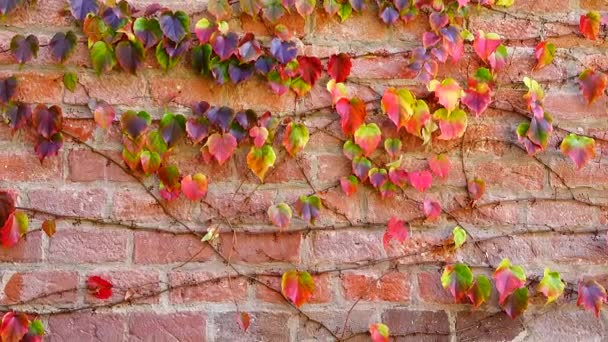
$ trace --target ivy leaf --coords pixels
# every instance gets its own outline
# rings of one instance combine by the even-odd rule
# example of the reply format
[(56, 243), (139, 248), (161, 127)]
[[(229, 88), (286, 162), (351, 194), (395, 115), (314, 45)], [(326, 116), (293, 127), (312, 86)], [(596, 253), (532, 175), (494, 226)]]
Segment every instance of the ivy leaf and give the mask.
[(549, 268), (545, 268), (544, 272), (544, 276), (538, 286), (538, 291), (544, 294), (547, 299), (546, 305), (554, 301), (561, 296), (565, 288), (565, 285), (561, 279), (559, 272), (552, 271), (551, 272)]
[(57, 156), (59, 151), (63, 145), (63, 135), (60, 133), (55, 133), (48, 139), (40, 136), (36, 143), (35, 147), (35, 151), (40, 161), (43, 162), (45, 158), (52, 156)]
[(304, 271), (291, 270), (284, 273), (282, 277), (281, 288), (282, 294), (294, 304), (298, 308), (309, 301), (311, 298), (315, 289), (315, 285), (314, 280), (308, 272)]
[(478, 275), (473, 283), (467, 292), (467, 296), (473, 304), (474, 308), (479, 308), (483, 303), (487, 302), (491, 295), (491, 291), (492, 287), (490, 280), (486, 276), (482, 275)]
[(229, 128), (236, 115), (233, 109), (224, 106), (222, 107), (212, 107), (206, 112), (207, 117), (212, 124), (217, 126), (222, 129), (225, 133)]
[(89, 293), (97, 298), (102, 300), (110, 298), (112, 295), (112, 291), (113, 285), (107, 280), (99, 276), (89, 276), (86, 281), (86, 286)]
[(444, 140), (450, 140), (462, 137), (466, 129), (467, 125), (467, 117), (466, 113), (462, 109), (458, 109), (452, 112), (448, 112), (445, 108), (439, 108), (433, 115), (434, 119), (438, 121), (441, 134), (437, 139)]
[(262, 13), (263, 17), (272, 23), (274, 23), (285, 14), (285, 9), (281, 1), (277, 0), (263, 0)]
[(354, 137), (355, 143), (361, 147), (366, 157), (375, 151), (377, 147), (381, 140), (381, 131), (377, 124), (373, 123), (368, 124), (364, 124), (360, 125), (354, 133)]
[(62, 128), (62, 112), (61, 107), (55, 105), (49, 108), (44, 105), (40, 104), (33, 110), (32, 118), (32, 122), (35, 129), (42, 137), (49, 139), (56, 133), (58, 133)]
[(466, 241), (467, 239), (467, 234), (465, 230), (461, 227), (460, 226), (456, 226), (453, 230), (452, 235), (453, 233), (453, 239), (455, 246), (456, 249), (460, 248)]
[(217, 21), (229, 19), (232, 13), (232, 10), (228, 1), (229, 0), (210, 0), (207, 5), (207, 11), (212, 15), (213, 15)]
[(176, 143), (185, 135), (185, 128), (186, 120), (183, 115), (175, 115), (171, 113), (166, 113), (161, 120), (159, 125), (159, 129), (164, 141), (167, 143), (168, 147), (172, 147)]
[(595, 40), (598, 38), (600, 29), (601, 19), (601, 14), (597, 11), (590, 11), (585, 15), (581, 15), (579, 22), (580, 31), (586, 39)]
[(411, 184), (414, 188), (420, 192), (424, 192), (431, 186), (432, 182), (432, 174), (428, 171), (420, 171), (414, 172), (409, 173), (409, 179)]
[(181, 189), (183, 193), (186, 198), (192, 201), (197, 201), (205, 197), (207, 193), (208, 187), (208, 182), (207, 178), (204, 174), (200, 173), (196, 173), (194, 176), (188, 175), (184, 177), (181, 181)]
[(261, 2), (260, 0), (240, 0), (240, 5), (242, 12), (247, 14), (251, 16), (252, 17), (256, 17), (262, 7)]
[(384, 8), (380, 14), (380, 17), (385, 24), (390, 25), (394, 24), (398, 19), (399, 17), (399, 13), (390, 5), (389, 5)]
[(515, 319), (519, 316), (527, 309), (529, 300), (528, 295), (528, 290), (525, 286), (517, 289), (510, 295), (501, 303), (501, 307), (505, 310), (505, 312), (511, 319)]
[(190, 117), (186, 123), (186, 131), (190, 139), (195, 143), (200, 143), (203, 139), (207, 137), (209, 130), (209, 123), (206, 118), (198, 117)]
[(11, 39), (10, 46), (10, 50), (12, 55), (19, 64), (23, 64), (30, 61), (32, 58), (36, 58), (39, 50), (39, 42), (37, 37), (33, 35), (28, 35), (27, 38), (22, 35), (17, 34)]
[(283, 41), (278, 38), (274, 38), (271, 42), (270, 50), (273, 56), (282, 64), (286, 64), (295, 59), (298, 52), (297, 46), (295, 41)]
[(3, 16), (10, 13), (22, 4), (23, 0), (1, 0), (0, 3), (0, 16)]
[(384, 143), (384, 147), (387, 152), (392, 159), (394, 159), (400, 154), (402, 146), (402, 141), (398, 138), (388, 138), (390, 139), (386, 139)]
[[(176, 66), (180, 58), (175, 57), (171, 57), (166, 51), (166, 47), (171, 40), (165, 39), (158, 43), (155, 53), (156, 59), (161, 68), (166, 71)], [(198, 49), (193, 49), (193, 55), (197, 50)]]
[(358, 98), (354, 98), (350, 100), (346, 98), (342, 98), (337, 102), (336, 107), (337, 112), (341, 118), (341, 126), (344, 133), (349, 136), (353, 134), (364, 124), (366, 113), (365, 103)]
[(608, 77), (606, 74), (589, 69), (586, 69), (580, 74), (579, 79), (579, 84), (585, 98), (588, 104), (590, 104), (600, 97), (601, 97), (605, 90), (608, 82)]
[(53, 237), (56, 231), (56, 222), (53, 218), (52, 220), (45, 220), (42, 224), (42, 230), (46, 233), (48, 237)]
[(253, 37), (253, 34), (249, 34), (249, 39), (244, 41), (245, 38), (241, 38), (239, 43), (238, 50), (239, 61), (242, 63), (254, 62), (263, 54), (261, 45), (259, 41)]
[[(512, 266), (509, 259), (504, 258), (501, 262), (493, 274), (493, 279), (494, 279), (496, 288), (499, 294), (499, 304), (504, 305), (506, 298), (525, 285), (526, 278), (525, 273), (523, 268), (519, 266)], [(526, 302), (527, 300), (527, 291), (526, 293)]]
[(469, 78), (468, 87), (465, 91), (461, 102), (474, 113), (476, 117), (477, 117), (487, 109), (491, 101), (491, 97), (492, 91), (491, 86), (488, 82), (492, 83), (492, 77), (489, 70), (485, 68), (480, 68), (477, 73), (483, 75), (488, 75), (489, 79), (479, 79), (476, 77)]
[(160, 17), (159, 21), (161, 30), (165, 36), (175, 43), (181, 42), (186, 36), (190, 26), (189, 21), (189, 16), (185, 12), (181, 11), (172, 12), (170, 11), (165, 11)]
[(451, 167), (451, 163), (448, 156), (445, 154), (439, 154), (431, 157), (428, 162), (430, 168), (434, 174), (443, 179), (447, 179)]
[(154, 18), (150, 18), (140, 17), (135, 20), (133, 24), (133, 31), (138, 40), (143, 44), (144, 49), (148, 49), (159, 43), (162, 37), (163, 33), (161, 29), (160, 24), (158, 20)]
[(375, 324), (370, 324), (369, 329), (370, 334), (372, 342), (389, 342), (389, 328), (385, 324), (379, 323), (373, 323)]
[(312, 14), (314, 10), (316, 5), (316, 1), (314, 0), (295, 0), (295, 6), (298, 13), (304, 18), (311, 15)]
[(132, 74), (136, 74), (137, 69), (141, 66), (144, 60), (145, 51), (143, 45), (137, 41), (122, 41), (117, 44), (115, 48), (115, 52), (118, 63), (122, 69)]
[(95, 121), (100, 128), (105, 129), (109, 128), (114, 120), (116, 115), (115, 109), (110, 105), (104, 101), (97, 101), (95, 104), (95, 108), (93, 111), (93, 116)]
[(214, 35), (211, 39), (211, 44), (214, 52), (219, 56), (221, 61), (225, 61), (237, 52), (238, 42), (239, 42), (238, 35), (233, 32), (229, 32), (225, 35), (219, 34)]
[(0, 80), (0, 104), (5, 104), (9, 103), (12, 99), (16, 92), (17, 84), (17, 80), (15, 76), (12, 76), (5, 79)]
[(14, 211), (9, 213), (9, 214), (0, 230), (0, 242), (3, 247), (7, 248), (11, 248), (15, 246), (19, 241), (19, 240), (27, 231), (29, 223), (28, 217), (24, 212)]
[(387, 228), (383, 236), (383, 244), (385, 249), (387, 248), (391, 240), (396, 240), (400, 243), (402, 243), (408, 238), (409, 234), (409, 224), (405, 223), (404, 221), (400, 220), (395, 217), (391, 217), (387, 225)]
[(6, 114), (10, 122), (9, 126), (10, 126), (13, 132), (23, 127), (31, 122), (32, 112), (31, 105), (19, 102), (14, 104), (9, 105), (8, 109), (6, 110)]
[(320, 210), (322, 205), (319, 197), (315, 195), (308, 196), (302, 195), (297, 200), (294, 207), (299, 216), (304, 220), (310, 222), (308, 223), (314, 224), (316, 219), (319, 215)]
[(429, 86), (429, 90), (434, 92), (436, 97), (438, 101), (448, 112), (452, 112), (457, 106), (458, 102), (462, 95), (462, 90), (459, 84), (453, 78), (448, 78), (440, 82), (436, 80), (431, 81)]
[(81, 21), (85, 19), (89, 13), (97, 14), (99, 7), (97, 0), (70, 0), (70, 9), (72, 14), (74, 18)]
[(263, 182), (266, 174), (270, 167), (274, 166), (276, 159), (276, 155), (271, 145), (265, 145), (260, 148), (252, 146), (247, 156), (247, 164), (251, 171)]
[(163, 166), (159, 168), (158, 173), (158, 177), (161, 182), (161, 186), (165, 188), (168, 192), (172, 192), (175, 190), (179, 190), (181, 186), (180, 179), (181, 177), (179, 169), (173, 165), (166, 165), (168, 166)]
[(305, 82), (310, 85), (314, 85), (321, 75), (322, 70), (323, 70), (320, 59), (316, 57), (302, 56), (298, 56), (297, 59), (299, 68), (298, 73)]
[(381, 187), (388, 181), (388, 177), (386, 169), (371, 168), (368, 173), (368, 176), (373, 187), (377, 188), (377, 189)]
[(391, 87), (386, 89), (383, 95), (381, 103), (383, 112), (387, 114), (389, 118), (395, 125), (398, 129), (407, 125), (411, 117), (414, 113), (414, 107), (416, 100), (413, 94), (408, 90), (404, 88), (398, 89)]
[(255, 126), (250, 129), (249, 133), (250, 137), (252, 137), (254, 142), (254, 146), (259, 148), (265, 145), (268, 138), (269, 132), (269, 131), (264, 127)]
[(554, 130), (552, 125), (553, 119), (548, 112), (544, 112), (542, 119), (535, 116), (532, 119), (529, 125), (525, 136), (532, 142), (537, 145), (541, 147), (541, 150), (545, 150), (548, 144), (551, 132)]
[(488, 61), (493, 71), (497, 71), (500, 70), (506, 66), (507, 62), (508, 52), (506, 47), (502, 44), (500, 44), (494, 53), (489, 56)]
[(369, 172), (372, 167), (371, 161), (368, 159), (362, 156), (358, 157), (355, 157), (352, 162), (352, 166), (353, 172), (360, 180), (362, 182), (364, 182), (368, 177)]
[(243, 332), (247, 332), (247, 331), (250, 326), (251, 320), (250, 315), (246, 312), (241, 312), (237, 314), (237, 323), (239, 326), (243, 331)]
[(355, 175), (351, 175), (349, 176), (344, 176), (340, 178), (340, 183), (342, 191), (349, 197), (353, 195), (357, 190), (359, 182)]
[(441, 206), (439, 202), (429, 199), (425, 199), (423, 202), (423, 211), (428, 221), (435, 221), (441, 215), (442, 209), (441, 211)]
[(78, 76), (73, 72), (68, 72), (64, 74), (63, 81), (64, 86), (71, 92), (74, 92), (78, 83)]
[(99, 76), (103, 72), (109, 71), (117, 64), (116, 59), (113, 51), (110, 45), (102, 41), (97, 41), (92, 47), (90, 53), (91, 61), (96, 72)]
[(343, 154), (350, 160), (352, 160), (363, 155), (363, 150), (356, 144), (351, 140), (349, 139), (344, 143), (343, 148)]
[(483, 31), (479, 30), (476, 35), (473, 45), (474, 50), (479, 57), (485, 62), (487, 62), (490, 55), (493, 54), (501, 43), (500, 36), (495, 33), (484, 33)]
[(603, 303), (607, 301), (607, 296), (606, 291), (602, 285), (597, 282), (593, 280), (589, 280), (585, 281), (580, 281), (578, 285), (578, 294), (577, 305), (583, 307), (587, 310), (593, 310), (596, 317), (599, 318), (600, 313)]
[(237, 142), (235, 138), (231, 135), (226, 133), (222, 134), (218, 133), (214, 133), (209, 137), (205, 146), (208, 146), (209, 152), (216, 160), (222, 166), (226, 160), (228, 160), (236, 148)]
[(162, 161), (160, 156), (157, 152), (151, 151), (143, 151), (140, 156), (140, 160), (142, 168), (145, 174), (148, 175), (156, 173), (160, 167)]
[(267, 213), (270, 220), (275, 226), (281, 228), (279, 229), (284, 229), (288, 227), (290, 223), (292, 216), (292, 211), (290, 207), (285, 203), (280, 203), (269, 207)]
[(554, 58), (556, 48), (554, 44), (546, 41), (541, 41), (535, 48), (535, 56), (537, 60), (537, 63), (533, 70), (539, 70), (552, 63)]
[(283, 145), (291, 156), (295, 157), (297, 153), (305, 147), (309, 140), (309, 133), (307, 127), (303, 124), (297, 124), (292, 122), (286, 127), (285, 135), (283, 141)]
[(344, 82), (347, 78), (349, 76), (352, 65), (351, 59), (349, 55), (344, 53), (337, 54), (331, 55), (328, 63), (327, 70), (328, 74), (338, 83)]
[(400, 188), (404, 188), (406, 187), (409, 176), (406, 170), (405, 170), (401, 167), (390, 167), (389, 170), (389, 177), (390, 181)]
[(335, 0), (323, 0), (323, 7), (325, 11), (330, 17), (334, 15), (338, 12), (340, 4)]
[(595, 157), (595, 140), (591, 138), (583, 136), (579, 136), (571, 132), (562, 142), (560, 146), (560, 149), (563, 154), (569, 156), (572, 161), (576, 164), (578, 169), (580, 169), (591, 159)]
[(482, 197), (485, 192), (485, 181), (481, 179), (477, 178), (474, 179), (469, 181), (467, 185), (467, 190), (473, 201), (477, 201), (478, 200)]
[(452, 265), (447, 265), (444, 269), (444, 271), (441, 277), (441, 281), (443, 288), (449, 291), (455, 299), (458, 304), (464, 302), (467, 297), (467, 292), (470, 289), (473, 282), (473, 276), (470, 269), (467, 265), (460, 263)]
[(13, 312), (8, 312), (3, 316), (1, 325), (0, 326), (0, 339), (4, 342), (21, 342), (24, 337), (28, 332), (29, 322), (27, 315)]
[(150, 116), (147, 112), (143, 111), (137, 112), (130, 110), (123, 113), (120, 119), (121, 125), (121, 129), (127, 132), (128, 135), (133, 138), (138, 138), (141, 134), (147, 130), (148, 126), (151, 122)]

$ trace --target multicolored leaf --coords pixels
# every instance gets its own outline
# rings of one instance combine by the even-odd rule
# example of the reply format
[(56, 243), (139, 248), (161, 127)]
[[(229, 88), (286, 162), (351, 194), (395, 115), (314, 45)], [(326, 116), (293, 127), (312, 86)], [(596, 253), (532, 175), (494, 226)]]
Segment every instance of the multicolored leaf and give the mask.
[(580, 87), (586, 100), (588, 104), (592, 103), (600, 97), (601, 97), (605, 90), (608, 83), (608, 76), (601, 72), (596, 71), (589, 69), (585, 69), (580, 75), (578, 79)]
[(360, 99), (355, 97), (350, 100), (346, 98), (342, 98), (336, 102), (336, 110), (341, 118), (341, 126), (344, 134), (348, 136), (352, 135), (364, 124), (366, 116), (366, 112), (365, 103)]
[(452, 112), (458, 105), (458, 103), (463, 93), (462, 89), (458, 83), (458, 82), (451, 78), (447, 78), (441, 82), (434, 80), (430, 82), (429, 87), (429, 91), (434, 92), (436, 97), (438, 101), (448, 112)]
[(397, 89), (389, 86), (384, 92), (381, 103), (383, 112), (387, 114), (390, 120), (395, 124), (398, 129), (406, 126), (411, 117), (414, 113), (414, 105), (416, 104), (416, 100), (413, 94), (408, 90), (404, 88)]
[(207, 193), (208, 189), (208, 182), (207, 178), (204, 174), (200, 173), (196, 173), (194, 176), (188, 175), (184, 177), (181, 181), (181, 190), (186, 198), (192, 201), (197, 201), (205, 197)]
[(265, 145), (260, 148), (252, 146), (247, 156), (247, 164), (250, 169), (263, 183), (266, 174), (270, 167), (274, 166), (276, 159), (276, 155), (271, 145)]
[(138, 40), (143, 44), (144, 49), (148, 49), (159, 43), (162, 38), (163, 34), (158, 20), (154, 18), (150, 18), (140, 17), (135, 20), (133, 24), (133, 31)]
[(467, 189), (470, 196), (473, 201), (477, 201), (478, 200), (482, 197), (485, 192), (485, 181), (479, 178), (475, 178), (475, 179), (470, 180), (467, 185)]
[(284, 41), (278, 38), (274, 38), (271, 42), (270, 50), (273, 56), (282, 64), (286, 64), (295, 59), (297, 55), (298, 51), (297, 45), (295, 41)]
[(314, 280), (308, 272), (304, 271), (291, 270), (283, 273), (281, 284), (281, 292), (286, 298), (298, 308), (309, 301), (311, 298), (315, 289), (315, 285)]
[(441, 134), (437, 139), (444, 140), (450, 140), (462, 137), (467, 127), (467, 117), (466, 112), (460, 109), (457, 109), (451, 112), (444, 108), (440, 108), (434, 112), (433, 117), (438, 122)]
[(363, 124), (355, 131), (354, 138), (355, 143), (360, 146), (363, 150), (366, 157), (375, 151), (377, 147), (381, 140), (381, 131), (378, 125), (374, 123), (368, 124)]
[[(504, 258), (501, 262), (493, 274), (492, 278), (494, 279), (496, 288), (499, 294), (499, 304), (503, 304), (507, 298), (509, 296), (514, 293), (517, 289), (522, 288), (525, 284), (526, 278), (525, 273), (523, 268), (519, 266), (512, 266), (509, 259)], [(527, 291), (526, 293), (526, 299), (527, 297)]]
[(505, 312), (511, 319), (515, 319), (519, 316), (527, 309), (529, 300), (528, 295), (528, 290), (525, 286), (517, 289), (510, 295), (501, 302), (501, 306)]
[(237, 146), (237, 142), (235, 137), (231, 135), (226, 133), (222, 134), (218, 133), (214, 133), (209, 137), (205, 146), (207, 146), (210, 154), (221, 165), (231, 157)]
[(138, 41), (135, 40), (131, 41), (122, 41), (118, 43), (115, 47), (115, 53), (118, 63), (123, 70), (130, 73), (134, 75), (144, 62), (145, 56), (145, 51), (143, 45)]
[(409, 235), (409, 224), (405, 223), (404, 221), (400, 220), (395, 217), (391, 217), (387, 225), (387, 228), (383, 236), (383, 244), (385, 248), (387, 248), (391, 240), (396, 240), (397, 242), (402, 243), (407, 239)]
[(340, 183), (342, 191), (349, 197), (353, 195), (357, 190), (359, 182), (359, 181), (356, 176), (352, 175), (348, 176), (344, 176), (340, 178)]
[(298, 198), (295, 204), (295, 209), (299, 216), (304, 220), (310, 222), (308, 223), (314, 224), (316, 219), (319, 215), (320, 210), (322, 205), (319, 197), (315, 195), (307, 196), (303, 195)]
[(537, 64), (534, 68), (535, 70), (539, 70), (552, 63), (555, 55), (556, 48), (554, 44), (546, 41), (541, 41), (535, 48), (535, 56), (537, 60)]
[(90, 12), (94, 14), (98, 12), (99, 6), (97, 0), (70, 0), (70, 9), (72, 14), (76, 19), (81, 21), (85, 19)]
[(488, 301), (491, 295), (491, 291), (492, 287), (490, 280), (486, 276), (482, 275), (478, 275), (466, 294), (468, 298), (473, 304), (474, 308), (478, 308), (484, 303)]
[(116, 114), (115, 108), (104, 101), (97, 101), (94, 103), (93, 116), (95, 121), (100, 128), (104, 129), (108, 129), (112, 124), (115, 118)]
[(113, 284), (107, 280), (99, 276), (89, 276), (86, 281), (86, 286), (89, 293), (97, 298), (102, 300), (110, 298), (112, 296), (112, 292)]
[(37, 58), (39, 47), (39, 42), (37, 37), (33, 35), (28, 35), (26, 38), (22, 35), (18, 34), (11, 39), (10, 46), (10, 50), (13, 57), (19, 64), (23, 64), (30, 61), (33, 58)]
[(597, 318), (599, 318), (600, 313), (602, 306), (604, 302), (608, 301), (606, 291), (604, 287), (594, 280), (590, 280), (584, 281), (581, 280), (578, 285), (578, 294), (577, 305), (583, 307), (587, 310), (592, 310)]
[(427, 171), (419, 171), (415, 172), (409, 172), (409, 180), (411, 185), (420, 192), (424, 192), (431, 186), (432, 182), (432, 176), (431, 172)]
[(32, 123), (34, 128), (38, 134), (47, 139), (49, 139), (55, 134), (61, 131), (62, 127), (62, 112), (61, 107), (55, 105), (50, 107), (50, 108), (40, 103), (35, 109), (32, 114)]
[(74, 32), (70, 30), (67, 33), (61, 32), (56, 33), (53, 37), (49, 43), (49, 47), (51, 52), (51, 56), (56, 60), (63, 63), (74, 53), (77, 43), (78, 39)]
[(308, 142), (309, 138), (309, 133), (307, 127), (303, 124), (299, 124), (292, 122), (287, 125), (283, 141), (283, 145), (288, 152), (294, 158), (300, 150), (301, 151), (305, 147)]
[(441, 277), (441, 281), (443, 288), (449, 291), (455, 299), (457, 303), (465, 302), (467, 298), (467, 292), (470, 289), (473, 282), (473, 275), (470, 269), (467, 265), (460, 263), (452, 265), (447, 265), (444, 269), (444, 271)]
[(97, 41), (92, 47), (90, 51), (90, 55), (92, 64), (97, 74), (99, 75), (103, 72), (108, 72), (115, 66), (117, 62), (113, 51), (110, 45), (103, 41)]
[(595, 40), (598, 38), (600, 29), (601, 19), (601, 14), (597, 11), (591, 11), (586, 14), (581, 16), (579, 22), (579, 27), (580, 31), (586, 39)]
[(448, 156), (445, 154), (439, 154), (431, 157), (428, 162), (430, 168), (434, 174), (443, 179), (445, 179), (448, 177), (451, 167), (451, 163)]
[(562, 142), (560, 146), (560, 149), (563, 154), (569, 156), (571, 160), (575, 163), (578, 169), (584, 167), (587, 162), (595, 157), (595, 140), (591, 138), (584, 136), (579, 136), (571, 132)]
[(140, 160), (142, 169), (146, 175), (148, 175), (156, 173), (160, 167), (162, 162), (161, 157), (158, 152), (148, 151), (143, 151), (140, 155)]
[(24, 337), (28, 332), (29, 328), (29, 320), (27, 315), (13, 312), (8, 312), (3, 316), (1, 325), (0, 326), (0, 340), (4, 342), (21, 342)]
[(369, 328), (369, 332), (371, 337), (372, 342), (389, 342), (389, 330), (388, 326), (382, 323), (373, 323), (375, 324), (370, 324)]
[(550, 268), (545, 268), (543, 278), (540, 282), (537, 289), (547, 297), (547, 301), (546, 304), (553, 302), (559, 297), (561, 296), (565, 289), (565, 285), (561, 279), (559, 272), (554, 271), (550, 271)]
[(6, 110), (6, 115), (9, 120), (9, 126), (11, 127), (12, 133), (19, 129), (26, 126), (27, 124), (31, 122), (32, 114), (32, 109), (30, 105), (22, 102), (18, 102), (16, 103), (11, 103)]
[(181, 11), (172, 12), (170, 11), (166, 11), (160, 16), (159, 21), (160, 27), (164, 35), (168, 38), (175, 43), (179, 43), (185, 38), (188, 33), (190, 27), (189, 20), (189, 16), (185, 12)]
[(29, 223), (29, 219), (25, 213), (18, 211), (14, 211), (9, 214), (4, 224), (0, 229), (0, 243), (3, 247), (7, 248), (11, 248), (15, 246), (19, 241), (21, 237), (27, 233)]
[(401, 151), (402, 145), (401, 139), (397, 138), (389, 138), (384, 141), (384, 147), (387, 152), (391, 158), (392, 159), (394, 159), (398, 157)]
[(495, 33), (484, 33), (483, 31), (479, 30), (476, 35), (473, 45), (474, 50), (479, 57), (485, 62), (487, 62), (490, 55), (493, 54), (501, 43), (501, 40), (499, 35)]
[(171, 147), (177, 143), (185, 134), (185, 130), (186, 120), (183, 115), (177, 115), (170, 113), (165, 113), (162, 118), (159, 125), (159, 130), (163, 139), (168, 146)]
[(15, 76), (13, 76), (0, 80), (0, 104), (6, 104), (10, 102), (14, 96), (16, 92), (17, 86), (17, 80)]
[(373, 187), (378, 188), (382, 187), (388, 180), (388, 175), (387, 170), (382, 168), (380, 169), (376, 168), (372, 168), (368, 173), (368, 178), (369, 176), (370, 183)]
[(280, 203), (269, 207), (267, 213), (270, 220), (275, 226), (281, 228), (279, 229), (284, 229), (288, 227), (290, 223), (292, 216), (292, 211), (290, 207), (285, 203)]
[(433, 221), (437, 220), (440, 216), (442, 212), (441, 206), (439, 202), (426, 198), (423, 202), (423, 211), (428, 221)]
[(63, 135), (60, 133), (54, 133), (49, 139), (39, 136), (35, 146), (34, 145), (35, 152), (41, 162), (41, 163), (48, 157), (57, 156), (59, 151), (63, 145)]

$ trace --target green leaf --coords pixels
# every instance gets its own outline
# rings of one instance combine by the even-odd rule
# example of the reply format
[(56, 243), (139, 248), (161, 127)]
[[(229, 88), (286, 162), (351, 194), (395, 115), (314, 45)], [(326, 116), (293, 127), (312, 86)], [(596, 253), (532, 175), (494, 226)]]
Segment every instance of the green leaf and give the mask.
[(482, 275), (478, 275), (475, 281), (467, 292), (467, 296), (473, 304), (475, 308), (477, 308), (489, 299), (491, 295), (491, 291), (492, 287), (490, 280), (486, 276)]
[(544, 272), (544, 276), (538, 286), (538, 291), (544, 294), (547, 299), (546, 305), (554, 301), (561, 296), (565, 288), (565, 285), (561, 279), (559, 272), (552, 271), (551, 272), (549, 268), (545, 268)]
[(70, 92), (74, 92), (77, 84), (78, 82), (78, 77), (75, 73), (71, 72), (68, 72), (64, 74), (63, 81), (64, 85)]
[(446, 266), (441, 277), (441, 282), (443, 287), (450, 292), (457, 302), (463, 302), (467, 295), (467, 292), (471, 286), (473, 281), (473, 276), (470, 269), (467, 265), (460, 263)]
[(30, 322), (29, 327), (29, 334), (36, 336), (44, 336), (45, 332), (44, 327), (41, 321), (39, 320), (35, 320)]
[(456, 226), (453, 230), (453, 241), (454, 239), (455, 248), (459, 248), (465, 243), (467, 239), (467, 235), (465, 230), (459, 226)]
[(260, 148), (252, 146), (250, 151), (247, 156), (247, 164), (254, 174), (263, 182), (266, 174), (269, 168), (273, 166), (276, 160), (276, 155), (271, 145), (265, 145)]
[(117, 62), (113, 51), (110, 45), (102, 41), (98, 41), (92, 46), (90, 53), (91, 61), (96, 72), (99, 76), (103, 72), (110, 71), (115, 66)]
[(309, 140), (309, 133), (307, 127), (303, 124), (297, 124), (292, 121), (287, 127), (284, 135), (283, 145), (292, 157), (296, 157), (294, 156), (305, 147)]

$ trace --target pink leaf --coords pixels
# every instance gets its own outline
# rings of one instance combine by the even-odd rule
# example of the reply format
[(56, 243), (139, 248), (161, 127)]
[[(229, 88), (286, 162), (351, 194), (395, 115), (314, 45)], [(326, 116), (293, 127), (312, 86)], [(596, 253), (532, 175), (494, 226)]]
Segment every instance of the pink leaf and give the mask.
[(433, 173), (443, 179), (447, 179), (451, 166), (451, 162), (446, 154), (438, 154), (440, 155), (435, 155), (429, 159), (429, 166)]
[(196, 201), (201, 199), (206, 196), (208, 188), (208, 181), (206, 176), (202, 173), (198, 173), (193, 176), (188, 175), (181, 180), (181, 189), (183, 193), (186, 198), (192, 201)]
[(418, 172), (411, 172), (409, 175), (410, 184), (420, 192), (424, 192), (431, 186), (432, 182), (432, 174), (428, 171), (422, 171)]
[(440, 216), (442, 211), (440, 203), (437, 202), (430, 199), (425, 199), (423, 203), (423, 210), (425, 215), (429, 221), (434, 221)]
[(385, 248), (387, 248), (390, 241), (394, 239), (401, 243), (402, 243), (408, 238), (409, 232), (409, 226), (405, 222), (393, 217), (388, 221), (387, 229), (383, 237), (383, 243)]

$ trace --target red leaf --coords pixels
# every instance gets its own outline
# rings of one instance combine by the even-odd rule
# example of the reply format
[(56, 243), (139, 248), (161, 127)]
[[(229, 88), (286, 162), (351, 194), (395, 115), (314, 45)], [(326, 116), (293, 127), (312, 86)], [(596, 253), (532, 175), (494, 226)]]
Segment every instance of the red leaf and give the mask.
[(112, 289), (113, 285), (108, 281), (98, 276), (89, 276), (86, 281), (86, 285), (89, 293), (99, 299), (109, 299), (112, 295)]
[(340, 178), (340, 184), (343, 192), (349, 197), (353, 195), (357, 190), (357, 189), (359, 182), (355, 175), (351, 175), (347, 177), (345, 176)]
[(503, 259), (493, 274), (492, 278), (494, 279), (496, 288), (499, 294), (499, 304), (503, 304), (508, 296), (514, 293), (517, 289), (521, 288), (525, 285), (526, 277), (523, 268), (516, 266), (512, 266), (509, 259)]
[(349, 136), (353, 134), (365, 121), (366, 113), (365, 103), (358, 98), (354, 98), (350, 100), (346, 98), (341, 98), (336, 105), (336, 110), (341, 118), (341, 126), (344, 134)]
[(430, 199), (425, 199), (423, 203), (423, 210), (425, 215), (429, 221), (433, 221), (437, 219), (441, 214), (441, 212), (442, 212), (440, 203), (437, 202)]
[(537, 70), (541, 69), (546, 66), (552, 63), (554, 58), (555, 50), (555, 45), (546, 41), (542, 41), (536, 46), (535, 51), (535, 56), (537, 60), (537, 63), (534, 69)]
[(237, 323), (241, 329), (246, 333), (250, 325), (250, 316), (248, 313), (244, 312), (241, 312), (237, 314)]
[(424, 192), (431, 186), (432, 182), (432, 174), (428, 171), (422, 171), (418, 172), (413, 172), (409, 173), (409, 178), (411, 185), (415, 188), (420, 192)]
[(577, 306), (583, 306), (586, 310), (593, 310), (596, 317), (599, 318), (600, 311), (603, 303), (607, 301), (606, 291), (602, 285), (593, 280), (589, 280), (584, 282), (580, 281), (578, 285), (578, 293)]
[(581, 15), (579, 23), (580, 32), (582, 33), (585, 38), (592, 40), (596, 40), (598, 37), (600, 28), (601, 18), (599, 12), (595, 11), (590, 11), (585, 15)]
[(50, 139), (54, 134), (59, 132), (62, 128), (62, 112), (61, 108), (57, 106), (47, 107), (45, 105), (39, 104), (35, 109), (32, 114), (32, 123), (37, 133), (39, 133), (43, 138)]
[(409, 232), (409, 226), (405, 222), (397, 219), (398, 218), (393, 217), (388, 221), (387, 229), (383, 237), (383, 243), (385, 248), (387, 248), (390, 241), (394, 239), (401, 243), (402, 243), (408, 238)]
[(206, 145), (208, 146), (209, 152), (217, 161), (221, 165), (230, 158), (237, 146), (237, 141), (235, 137), (227, 133), (223, 134), (217, 133), (213, 133), (208, 139)]
[(374, 324), (370, 324), (369, 329), (370, 334), (372, 342), (389, 342), (389, 327), (384, 324), (380, 323), (376, 323)]
[(435, 155), (428, 161), (430, 169), (434, 172), (433, 173), (443, 179), (447, 179), (451, 166), (451, 162), (446, 154), (438, 154), (440, 155)]
[(480, 199), (483, 195), (485, 191), (485, 181), (481, 179), (477, 178), (474, 179), (469, 181), (467, 187), (469, 193), (473, 201), (476, 201)]
[(9, 217), (15, 210), (15, 206), (14, 195), (7, 191), (0, 191), (0, 226), (4, 226), (5, 223)]
[(344, 53), (341, 53), (336, 55), (332, 55), (329, 60), (328, 67), (327, 66), (328, 74), (337, 82), (344, 82), (350, 73), (350, 70), (352, 65), (350, 56)]
[(585, 98), (588, 104), (590, 104), (600, 97), (601, 97), (605, 90), (608, 82), (608, 77), (606, 74), (589, 69), (586, 69), (580, 74), (579, 79), (579, 84)]
[(292, 302), (297, 308), (309, 301), (312, 296), (315, 289), (314, 280), (308, 272), (304, 271), (291, 270), (284, 273), (282, 277), (281, 288), (282, 294)]
[(26, 215), (21, 212), (15, 211), (10, 214), (4, 223), (4, 226), (0, 230), (0, 241), (2, 246), (6, 248), (10, 248), (15, 246), (19, 241), (20, 237), (26, 233), (27, 231), (28, 220)]
[(27, 334), (29, 325), (29, 321), (28, 317), (24, 314), (19, 314), (12, 312), (8, 312), (3, 316), (1, 325), (0, 326), (0, 340), (3, 342), (20, 342), (25, 335)]
[(304, 81), (310, 85), (314, 85), (321, 75), (322, 67), (320, 59), (316, 57), (302, 56), (297, 57), (298, 65), (298, 72)]
[(196, 201), (201, 199), (206, 196), (208, 188), (208, 183), (207, 178), (203, 173), (198, 173), (193, 176), (188, 175), (181, 180), (181, 189), (183, 193), (186, 198), (192, 201)]

